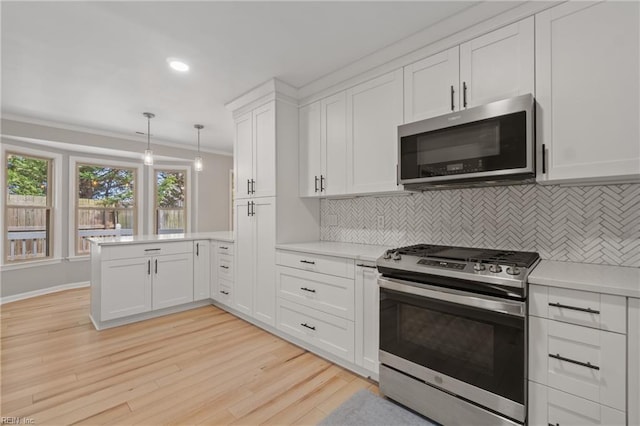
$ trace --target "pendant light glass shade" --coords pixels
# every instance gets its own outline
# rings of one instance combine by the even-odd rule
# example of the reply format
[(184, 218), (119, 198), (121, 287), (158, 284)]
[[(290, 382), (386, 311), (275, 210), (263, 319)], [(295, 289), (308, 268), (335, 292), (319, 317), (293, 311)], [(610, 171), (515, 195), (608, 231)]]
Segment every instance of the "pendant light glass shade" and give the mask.
[(143, 159), (144, 165), (150, 166), (154, 164), (153, 156), (153, 152), (150, 147), (150, 119), (155, 117), (155, 114), (147, 112), (144, 112), (143, 115), (147, 118), (148, 124), (147, 138), (148, 142), (147, 145), (147, 149), (145, 150)]
[(198, 132), (197, 142), (198, 146), (198, 153), (194, 160), (194, 168), (196, 172), (199, 172), (203, 170), (203, 160), (200, 154), (200, 131), (204, 126), (200, 124), (196, 124), (195, 123), (194, 128), (196, 128)]

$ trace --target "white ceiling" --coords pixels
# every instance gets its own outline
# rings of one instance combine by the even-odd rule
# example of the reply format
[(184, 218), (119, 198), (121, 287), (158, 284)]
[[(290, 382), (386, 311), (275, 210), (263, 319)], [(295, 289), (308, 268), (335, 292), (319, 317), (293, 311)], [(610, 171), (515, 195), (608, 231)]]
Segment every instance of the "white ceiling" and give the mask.
[[(274, 76), (298, 88), (478, 3), (467, 1), (391, 2), (180, 2), (147, 1), (139, 2), (21, 2), (1, 1), (2, 91), (2, 113), (78, 126), (136, 137), (135, 131), (146, 131), (146, 120), (141, 113), (145, 111), (156, 113), (150, 127), (155, 138), (195, 147), (195, 122), (205, 125), (201, 134), (202, 148), (231, 152), (233, 137), (231, 116), (223, 104)], [(183, 58), (192, 68), (187, 74), (180, 74), (167, 68), (167, 57)]]

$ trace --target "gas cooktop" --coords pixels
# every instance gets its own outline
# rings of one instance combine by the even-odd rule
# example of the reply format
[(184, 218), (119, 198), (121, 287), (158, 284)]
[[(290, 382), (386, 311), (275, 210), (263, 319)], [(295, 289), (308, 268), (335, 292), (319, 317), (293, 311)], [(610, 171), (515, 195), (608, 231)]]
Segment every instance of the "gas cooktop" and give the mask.
[(377, 261), (378, 268), (383, 275), (407, 279), (419, 279), (422, 275), (441, 276), (513, 287), (524, 287), (529, 273), (539, 261), (539, 254), (534, 252), (517, 251), (421, 244), (387, 250)]

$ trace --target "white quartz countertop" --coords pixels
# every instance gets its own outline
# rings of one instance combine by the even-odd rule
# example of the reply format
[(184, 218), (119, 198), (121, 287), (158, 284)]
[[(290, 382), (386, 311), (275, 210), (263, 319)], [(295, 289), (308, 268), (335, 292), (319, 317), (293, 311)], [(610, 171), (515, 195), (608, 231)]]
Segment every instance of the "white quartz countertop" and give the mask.
[(182, 241), (205, 240), (212, 240), (230, 242), (234, 242), (234, 236), (232, 231), (220, 231), (216, 232), (209, 232), (191, 233), (173, 234), (151, 235), (140, 235), (112, 237), (93, 237), (88, 239), (91, 243), (99, 245), (115, 245), (132, 244), (153, 243), (167, 241)]
[(529, 283), (554, 287), (558, 287), (631, 297), (640, 298), (640, 268), (581, 263), (542, 260), (535, 268), (529, 276)]
[(360, 244), (340, 242), (324, 241), (314, 241), (310, 242), (277, 244), (276, 249), (307, 253), (348, 258), (358, 260), (375, 262), (386, 250), (392, 247), (376, 245)]

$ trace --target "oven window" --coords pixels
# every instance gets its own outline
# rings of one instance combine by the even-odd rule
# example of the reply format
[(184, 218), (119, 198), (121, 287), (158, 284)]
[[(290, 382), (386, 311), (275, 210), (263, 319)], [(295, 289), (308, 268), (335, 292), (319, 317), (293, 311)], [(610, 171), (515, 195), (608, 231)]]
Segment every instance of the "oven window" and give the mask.
[(524, 403), (525, 373), (525, 344), (524, 319), (493, 312), (387, 290), (381, 288), (380, 311), (380, 349), (440, 373), (468, 383), (517, 402)]

